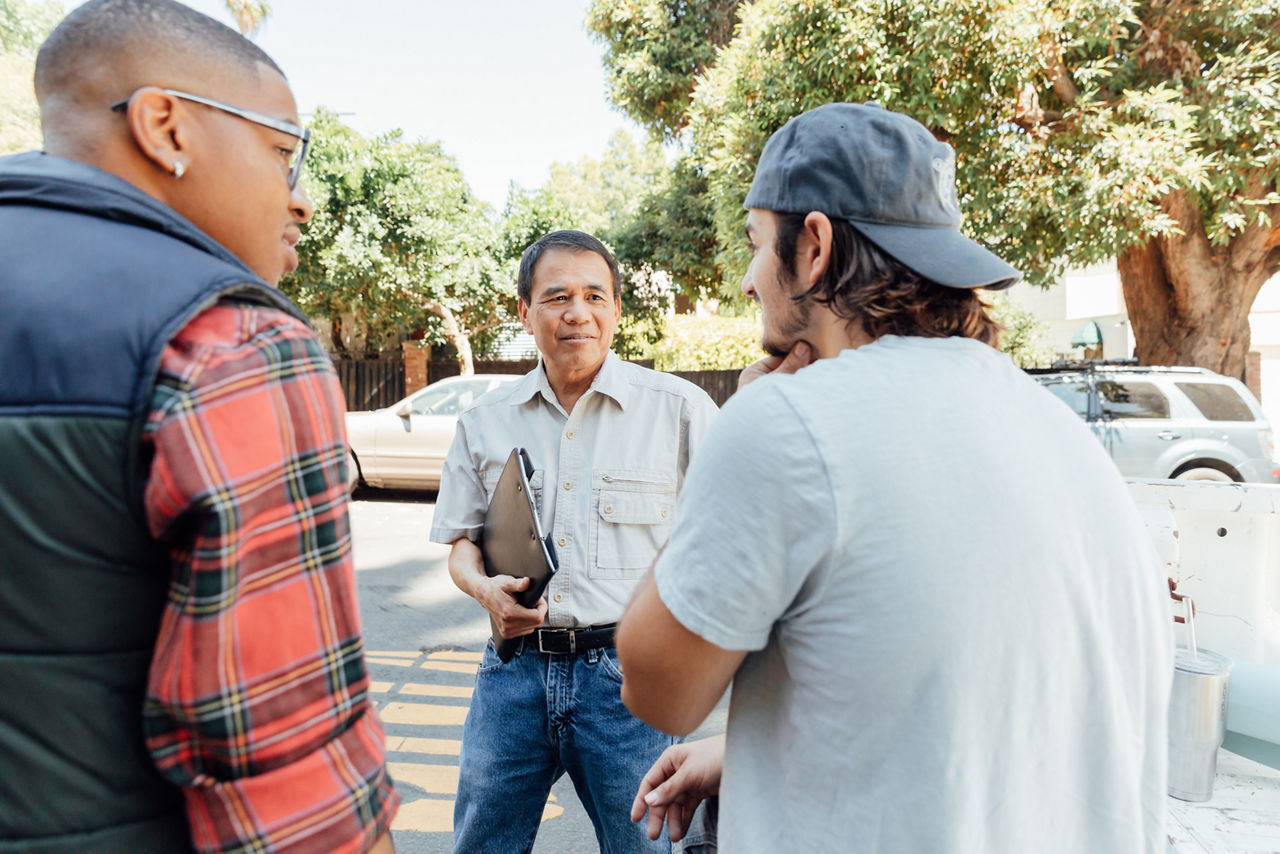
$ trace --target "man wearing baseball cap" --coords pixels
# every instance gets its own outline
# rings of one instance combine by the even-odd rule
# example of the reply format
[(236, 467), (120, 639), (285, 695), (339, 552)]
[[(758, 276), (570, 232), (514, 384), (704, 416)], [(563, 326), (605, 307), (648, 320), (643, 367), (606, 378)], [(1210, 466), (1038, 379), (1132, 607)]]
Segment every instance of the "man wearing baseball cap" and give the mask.
[(733, 681), (726, 737), (672, 748), (654, 765), (640, 788), (632, 817), (680, 838), (699, 799), (718, 791), (721, 846), (735, 852), (813, 851), (1164, 852), (1167, 715), (1173, 643), (1158, 559), (1115, 465), (1075, 415), (994, 349), (998, 333), (978, 290), (1008, 287), (1019, 273), (960, 232), (952, 150), (914, 120), (872, 104), (828, 104), (792, 119), (765, 145), (747, 201), (746, 234), (754, 256), (741, 288), (762, 306), (766, 358), (743, 373), (748, 386), (728, 402), (690, 468), (670, 544), (638, 589), (617, 632), (625, 702), (639, 718), (676, 735), (699, 726)]

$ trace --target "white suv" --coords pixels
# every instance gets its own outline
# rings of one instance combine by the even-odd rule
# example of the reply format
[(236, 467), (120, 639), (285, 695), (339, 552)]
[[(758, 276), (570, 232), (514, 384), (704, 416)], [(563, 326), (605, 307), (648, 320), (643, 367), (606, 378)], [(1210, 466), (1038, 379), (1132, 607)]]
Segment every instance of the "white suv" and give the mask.
[(1197, 367), (1140, 367), (1127, 362), (1069, 362), (1030, 371), (1037, 380), (1074, 410), (1100, 439), (1125, 477), (1280, 483), (1280, 460), (1270, 427), (1255, 397), (1241, 382)]

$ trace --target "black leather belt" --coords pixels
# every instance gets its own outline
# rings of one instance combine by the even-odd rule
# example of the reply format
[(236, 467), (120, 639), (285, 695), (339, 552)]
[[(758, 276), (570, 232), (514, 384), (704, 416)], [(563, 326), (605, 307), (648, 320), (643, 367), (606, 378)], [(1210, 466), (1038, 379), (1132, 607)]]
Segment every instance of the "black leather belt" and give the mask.
[(616, 623), (606, 625), (575, 628), (541, 628), (535, 631), (530, 639), (530, 646), (536, 645), (539, 652), (554, 654), (579, 654), (595, 649), (613, 647)]

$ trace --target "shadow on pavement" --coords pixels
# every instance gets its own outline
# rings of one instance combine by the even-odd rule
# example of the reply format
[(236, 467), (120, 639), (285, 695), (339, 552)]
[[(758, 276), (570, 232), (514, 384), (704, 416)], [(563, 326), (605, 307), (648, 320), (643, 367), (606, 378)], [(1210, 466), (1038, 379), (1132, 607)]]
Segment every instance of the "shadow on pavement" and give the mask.
[(352, 493), (350, 498), (354, 501), (363, 501), (393, 503), (417, 503), (434, 504), (437, 499), (438, 492), (433, 490), (387, 489), (359, 486)]

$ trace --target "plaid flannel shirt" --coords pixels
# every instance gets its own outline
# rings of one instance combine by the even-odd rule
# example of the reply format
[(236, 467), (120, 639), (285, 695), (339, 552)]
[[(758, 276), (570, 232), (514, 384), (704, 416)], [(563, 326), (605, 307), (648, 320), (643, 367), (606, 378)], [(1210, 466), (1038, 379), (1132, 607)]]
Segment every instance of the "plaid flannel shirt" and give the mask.
[(183, 789), (195, 849), (213, 852), (360, 852), (388, 829), (399, 800), (386, 773), (383, 729), (368, 699), (348, 523), (342, 395), (330, 360), (305, 324), (276, 310), (221, 304), (205, 311), (177, 335), (164, 352), (144, 439), (154, 453), (144, 501), (151, 532), (170, 547), (173, 573), (149, 679), (144, 719), (149, 749), (160, 772)]

